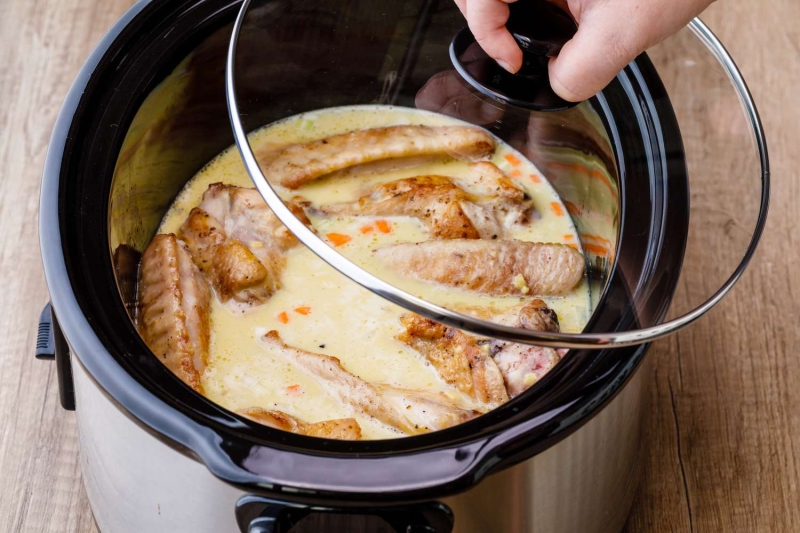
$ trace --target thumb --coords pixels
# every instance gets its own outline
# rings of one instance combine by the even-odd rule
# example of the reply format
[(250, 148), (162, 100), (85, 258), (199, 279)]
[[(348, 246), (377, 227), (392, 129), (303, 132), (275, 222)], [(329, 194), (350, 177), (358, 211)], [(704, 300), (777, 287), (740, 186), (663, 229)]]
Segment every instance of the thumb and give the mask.
[(576, 102), (590, 98), (605, 88), (624, 67), (632, 61), (650, 45), (648, 32), (636, 26), (636, 22), (617, 14), (601, 13), (586, 13), (580, 23), (578, 31), (573, 38), (564, 46), (559, 55), (551, 60), (549, 67), (549, 76), (552, 89), (565, 100)]

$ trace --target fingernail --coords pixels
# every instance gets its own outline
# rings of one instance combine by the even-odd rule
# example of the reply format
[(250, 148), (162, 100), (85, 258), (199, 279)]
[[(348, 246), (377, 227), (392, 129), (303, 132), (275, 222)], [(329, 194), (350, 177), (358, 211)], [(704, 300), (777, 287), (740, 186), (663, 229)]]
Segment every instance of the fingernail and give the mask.
[(503, 68), (512, 74), (516, 72), (510, 64), (503, 60), (497, 60), (497, 63)]

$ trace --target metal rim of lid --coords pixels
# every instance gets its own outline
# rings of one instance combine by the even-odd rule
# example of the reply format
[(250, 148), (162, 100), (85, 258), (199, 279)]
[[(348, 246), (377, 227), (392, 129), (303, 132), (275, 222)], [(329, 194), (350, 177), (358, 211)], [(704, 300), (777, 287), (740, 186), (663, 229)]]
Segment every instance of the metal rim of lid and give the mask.
[(360, 267), (333, 249), (295, 217), (265, 177), (256, 159), (240, 116), (236, 96), (235, 59), (240, 32), (252, 0), (244, 0), (235, 21), (228, 50), (225, 73), (226, 98), (230, 120), (236, 144), (247, 171), (265, 201), (285, 226), (307, 247), (328, 264), (355, 282), (381, 297), (406, 309), (441, 323), (478, 335), (514, 342), (555, 348), (598, 349), (639, 345), (667, 336), (691, 324), (711, 309), (725, 297), (742, 276), (753, 256), (763, 233), (767, 217), (770, 193), (770, 175), (767, 147), (759, 115), (749, 90), (736, 64), (719, 40), (698, 17), (689, 23), (689, 28), (713, 53), (730, 78), (740, 98), (756, 141), (761, 165), (761, 193), (760, 208), (753, 234), (741, 261), (729, 278), (710, 298), (690, 312), (679, 317), (652, 327), (621, 332), (568, 334), (526, 330), (497, 324), (461, 314), (420, 299), (388, 283)]

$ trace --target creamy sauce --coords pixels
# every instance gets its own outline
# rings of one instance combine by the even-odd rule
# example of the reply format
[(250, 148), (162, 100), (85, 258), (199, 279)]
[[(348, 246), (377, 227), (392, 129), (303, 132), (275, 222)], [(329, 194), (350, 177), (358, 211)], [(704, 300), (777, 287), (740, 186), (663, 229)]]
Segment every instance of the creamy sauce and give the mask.
[[(284, 411), (307, 422), (356, 416), (366, 439), (401, 437), (400, 433), (373, 419), (357, 415), (328, 395), (319, 384), (283, 359), (267, 352), (257, 341), (264, 332), (276, 329), (288, 345), (338, 357), (346, 369), (367, 381), (442, 392), (455, 397), (461, 395), (442, 381), (434, 370), (419, 354), (393, 338), (401, 329), (398, 319), (405, 310), (359, 287), (301, 245), (288, 252), (281, 290), (262, 306), (242, 314), (213, 300), (211, 312), (211, 351), (202, 382), (207, 397), (232, 411), (255, 406)], [(371, 258), (372, 250), (385, 244), (427, 241), (427, 232), (417, 219), (406, 217), (312, 217), (312, 222), (320, 235), (341, 234), (352, 239), (336, 249), (368, 270), (422, 298), (449, 308), (476, 306), (503, 309), (520, 303), (522, 296), (492, 297), (402, 278)], [(461, 122), (441, 115), (404, 108), (384, 106), (357, 106), (307, 113), (264, 127), (249, 136), (255, 151), (322, 138), (352, 130), (402, 124), (447, 125)], [(540, 216), (530, 225), (511, 237), (529, 241), (563, 243), (578, 247), (580, 242), (574, 226), (557, 194), (532, 164), (508, 146), (500, 142), (492, 160), (530, 195)], [(423, 174), (456, 176), (469, 170), (465, 162), (441, 159), (424, 161), (414, 167), (376, 165), (318, 180), (295, 191), (277, 191), (285, 198), (301, 196), (316, 205), (357, 200), (375, 184)], [(176, 233), (191, 209), (199, 204), (209, 184), (219, 182), (246, 187), (253, 186), (234, 146), (210, 162), (186, 185), (163, 220), (159, 233)], [(590, 298), (585, 280), (568, 296), (544, 299), (558, 314), (563, 332), (580, 332), (589, 318)]]

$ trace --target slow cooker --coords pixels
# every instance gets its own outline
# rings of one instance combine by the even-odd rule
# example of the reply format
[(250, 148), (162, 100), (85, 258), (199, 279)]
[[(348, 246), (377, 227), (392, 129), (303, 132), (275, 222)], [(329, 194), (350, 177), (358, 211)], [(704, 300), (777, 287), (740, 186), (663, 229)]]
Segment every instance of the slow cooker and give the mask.
[[(235, 141), (226, 96), (225, 73), (233, 25), (243, 4), (229, 0), (140, 0), (113, 27), (90, 56), (69, 93), (55, 127), (43, 174), (40, 221), (41, 247), (51, 302), (42, 314), (37, 356), (56, 359), (62, 406), (77, 413), (84, 482), (99, 529), (104, 532), (341, 531), (462, 532), (614, 532), (622, 529), (638, 484), (648, 374), (645, 342), (677, 327), (662, 330), (686, 260), (695, 256), (689, 236), (696, 164), (685, 141), (697, 125), (678, 118), (675, 93), (665, 88), (656, 60), (681, 53), (666, 64), (685, 71), (668, 73), (676, 88), (694, 72), (716, 73), (708, 96), (734, 110), (732, 122), (721, 125), (720, 136), (742, 145), (741, 177), (753, 182), (752, 229), (736, 242), (719, 284), (691, 291), (681, 327), (702, 315), (727, 293), (749, 263), (763, 229), (770, 194), (766, 146), (755, 106), (734, 64), (714, 35), (698, 20), (659, 48), (634, 60), (603, 92), (573, 108), (541, 113), (492, 98), (464, 80), (452, 60), (450, 43), (466, 24), (452, 1), (280, 0), (253, 3), (240, 27), (236, 61), (240, 125), (248, 131), (290, 115), (325, 107), (378, 103), (435, 110), (482, 126), (529, 156), (561, 195), (581, 235), (587, 253), (594, 311), (584, 333), (596, 338), (649, 330), (650, 335), (596, 349), (573, 349), (551, 372), (520, 397), (470, 422), (443, 431), (395, 440), (349, 442), (310, 438), (264, 427), (226, 410), (188, 388), (153, 356), (137, 333), (133, 320), (138, 260), (176, 194), (204, 164)], [(436, 84), (456, 87), (455, 94), (430, 94)]]

